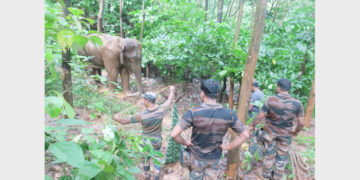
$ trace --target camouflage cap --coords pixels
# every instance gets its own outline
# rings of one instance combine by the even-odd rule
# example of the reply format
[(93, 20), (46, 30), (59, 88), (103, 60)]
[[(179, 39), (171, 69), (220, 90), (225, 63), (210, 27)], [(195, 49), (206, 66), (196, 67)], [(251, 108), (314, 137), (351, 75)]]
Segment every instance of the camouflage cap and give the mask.
[(155, 103), (156, 99), (156, 94), (152, 92), (147, 92), (141, 96), (146, 99), (150, 102), (153, 103)]

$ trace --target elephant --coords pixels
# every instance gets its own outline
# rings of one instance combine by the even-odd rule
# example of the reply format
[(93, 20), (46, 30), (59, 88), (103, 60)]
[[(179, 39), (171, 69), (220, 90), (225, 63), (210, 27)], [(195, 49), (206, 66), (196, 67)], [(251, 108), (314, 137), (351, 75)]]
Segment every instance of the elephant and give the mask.
[[(103, 68), (105, 68), (108, 74), (109, 90), (116, 88), (113, 82), (117, 83), (117, 78), (119, 73), (121, 76), (121, 80), (122, 86), (127, 96), (132, 96), (139, 95), (143, 92), (141, 77), (141, 45), (136, 39), (122, 38), (105, 34), (101, 35), (96, 34), (103, 42), (103, 46), (97, 47), (90, 42), (87, 43), (84, 48), (78, 50), (78, 55), (89, 56), (94, 56), (91, 60), (92, 64), (87, 67), (93, 69), (93, 74), (95, 74)], [(130, 91), (130, 74), (134, 72), (138, 92), (131, 94)]]
[[(116, 86), (112, 82), (116, 83), (118, 74), (122, 75), (121, 76), (121, 80), (122, 86), (128, 97), (129, 96), (136, 95), (140, 95), (143, 90), (142, 86), (141, 73), (141, 44), (135, 39), (121, 38), (120, 37), (111, 39), (106, 42), (101, 50), (101, 59), (103, 60), (106, 70), (108, 74), (109, 88), (112, 89)], [(130, 94), (130, 74), (134, 72), (138, 92), (134, 94)]]
[[(89, 41), (83, 48), (79, 48), (78, 50), (78, 54), (84, 56), (88, 56), (92, 57), (90, 59), (91, 64), (86, 67), (86, 69), (92, 69), (92, 70), (91, 74), (94, 75), (98, 74), (101, 75), (101, 69), (105, 68), (103, 60), (101, 58), (100, 52), (102, 48), (100, 45), (96, 46), (91, 42)], [(88, 37), (92, 36), (96, 36), (100, 38), (102, 40), (103, 44), (107, 42), (107, 40), (112, 39), (110, 38), (115, 38), (117, 37), (105, 34), (92, 34)]]

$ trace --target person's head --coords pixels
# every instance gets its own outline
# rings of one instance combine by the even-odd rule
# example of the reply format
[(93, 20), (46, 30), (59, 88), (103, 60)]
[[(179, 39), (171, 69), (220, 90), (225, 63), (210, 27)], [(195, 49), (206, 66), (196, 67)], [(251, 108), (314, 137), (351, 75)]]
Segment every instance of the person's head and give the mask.
[(283, 92), (289, 92), (289, 91), (291, 88), (291, 81), (288, 79), (279, 79), (277, 82), (276, 92), (278, 93)]
[(254, 90), (258, 89), (258, 88), (259, 85), (257, 81), (254, 81), (252, 85), (252, 91), (256, 91)]
[(212, 99), (212, 100), (216, 99), (218, 91), (219, 91), (219, 83), (216, 81), (212, 79), (209, 79), (201, 81), (201, 87), (200, 85), (201, 93), (201, 98), (204, 102), (207, 99)]
[(146, 92), (146, 93), (142, 95), (143, 99), (144, 106), (147, 108), (154, 104), (155, 104), (156, 100), (156, 94), (152, 92), (148, 92), (150, 91)]

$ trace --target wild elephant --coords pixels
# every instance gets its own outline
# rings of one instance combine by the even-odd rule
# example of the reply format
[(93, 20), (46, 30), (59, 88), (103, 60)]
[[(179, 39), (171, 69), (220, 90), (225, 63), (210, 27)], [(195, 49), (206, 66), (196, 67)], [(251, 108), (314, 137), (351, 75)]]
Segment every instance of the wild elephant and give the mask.
[[(92, 69), (92, 72), (90, 72), (94, 75), (98, 74), (101, 75), (101, 69), (105, 68), (103, 60), (101, 58), (100, 52), (103, 46), (97, 45), (99, 46), (95, 46), (92, 42), (88, 41), (88, 42), (83, 48), (79, 48), (78, 50), (78, 54), (84, 56), (88, 56), (92, 57), (90, 59), (91, 64), (86, 67), (86, 69)], [(102, 40), (103, 44), (107, 42), (108, 40), (112, 38), (116, 38), (116, 36), (113, 36), (105, 34), (92, 34), (88, 37), (92, 36), (96, 36), (100, 38)]]
[[(112, 82), (117, 83), (117, 77), (120, 72), (121, 78), (122, 86), (127, 96), (137, 95), (142, 93), (141, 70), (141, 56), (140, 52), (141, 44), (135, 39), (125, 39), (115, 36), (104, 34), (92, 34), (100, 38), (101, 38), (103, 42), (103, 46), (96, 47), (91, 41), (87, 43), (84, 48), (78, 50), (78, 55), (90, 56), (94, 57), (90, 60), (91, 64), (87, 68), (93, 69), (92, 74), (100, 73), (98, 74), (101, 75), (101, 69), (105, 68), (108, 74), (109, 88), (114, 90), (115, 86)], [(137, 88), (138, 92), (133, 94), (130, 93), (130, 73), (134, 73), (136, 78)]]

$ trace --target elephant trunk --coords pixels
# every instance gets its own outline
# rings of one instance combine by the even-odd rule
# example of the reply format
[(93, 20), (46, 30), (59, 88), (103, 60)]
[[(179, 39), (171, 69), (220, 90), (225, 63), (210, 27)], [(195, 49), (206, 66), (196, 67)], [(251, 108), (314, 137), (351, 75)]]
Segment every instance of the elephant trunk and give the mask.
[(135, 68), (133, 69), (133, 73), (134, 73), (137, 86), (138, 93), (142, 94), (143, 90), (142, 86), (141, 73), (141, 64), (139, 65)]

